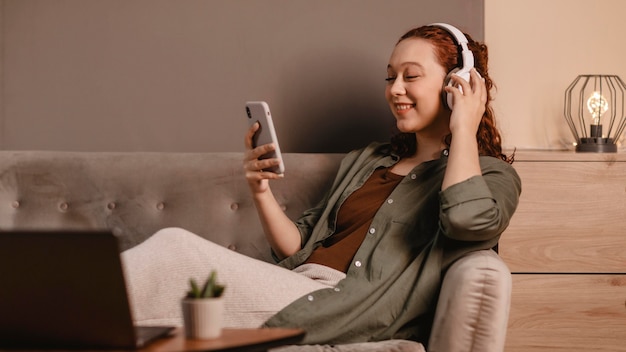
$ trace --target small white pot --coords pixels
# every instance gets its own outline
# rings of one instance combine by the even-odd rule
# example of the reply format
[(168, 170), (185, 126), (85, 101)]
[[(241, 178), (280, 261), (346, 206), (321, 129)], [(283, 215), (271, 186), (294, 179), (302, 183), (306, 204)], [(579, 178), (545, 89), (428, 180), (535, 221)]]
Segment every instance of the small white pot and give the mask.
[(186, 337), (190, 339), (210, 339), (219, 337), (221, 335), (223, 318), (224, 306), (223, 296), (218, 298), (203, 298), (199, 299), (185, 298), (182, 301), (183, 318)]

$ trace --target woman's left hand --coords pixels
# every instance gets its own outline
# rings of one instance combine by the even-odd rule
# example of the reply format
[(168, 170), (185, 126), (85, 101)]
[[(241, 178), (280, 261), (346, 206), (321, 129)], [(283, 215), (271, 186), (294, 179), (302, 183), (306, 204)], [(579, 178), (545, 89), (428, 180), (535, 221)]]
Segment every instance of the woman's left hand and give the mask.
[(456, 87), (445, 87), (446, 91), (453, 94), (454, 104), (450, 118), (450, 130), (452, 135), (447, 166), (442, 185), (442, 190), (482, 173), (479, 161), (479, 153), (477, 141), (477, 133), (481, 120), (486, 108), (487, 92), (485, 81), (473, 68), (470, 73), (470, 83), (457, 76), (453, 77), (455, 83), (459, 85), (463, 91)]
[[(445, 87), (446, 92), (453, 94), (454, 104), (450, 120), (450, 130), (453, 136), (458, 133), (471, 133), (475, 135), (478, 129), (481, 120), (484, 113), (487, 100), (487, 91), (484, 79), (477, 72), (473, 67), (470, 72), (470, 83), (459, 76), (453, 75), (452, 78), (455, 84)], [(462, 92), (458, 87), (462, 87)]]

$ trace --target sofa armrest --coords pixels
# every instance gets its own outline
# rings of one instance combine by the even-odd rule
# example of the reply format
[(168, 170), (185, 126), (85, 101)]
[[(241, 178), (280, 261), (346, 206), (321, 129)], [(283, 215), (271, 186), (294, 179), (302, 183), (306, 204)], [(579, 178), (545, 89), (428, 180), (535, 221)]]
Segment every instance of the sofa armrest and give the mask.
[(437, 307), (428, 348), (428, 352), (463, 352), (501, 352), (504, 348), (510, 305), (512, 280), (510, 271), (502, 259), (493, 250), (482, 250), (467, 254), (455, 262), (445, 274)]

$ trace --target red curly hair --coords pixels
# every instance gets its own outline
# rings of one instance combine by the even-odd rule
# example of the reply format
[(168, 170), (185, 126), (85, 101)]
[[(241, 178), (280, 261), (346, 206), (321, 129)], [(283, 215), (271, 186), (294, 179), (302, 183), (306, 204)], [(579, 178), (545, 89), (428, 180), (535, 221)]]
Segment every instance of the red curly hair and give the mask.
[[(488, 50), (486, 44), (475, 41), (469, 35), (465, 34), (468, 41), (468, 48), (473, 52), (475, 68), (485, 80), (487, 92), (487, 100), (484, 113), (477, 132), (477, 138), (479, 153), (481, 155), (496, 157), (510, 163), (513, 163), (513, 156), (508, 157), (502, 152), (501, 137), (496, 125), (494, 112), (491, 106), (492, 97), (490, 92), (494, 86), (493, 82), (488, 73)], [(439, 27), (429, 25), (412, 29), (398, 39), (398, 43), (409, 38), (423, 38), (434, 44), (435, 56), (447, 72), (462, 66), (460, 51), (459, 47), (449, 32)], [(417, 149), (417, 142), (413, 133), (399, 133), (391, 139), (392, 147), (396, 153), (402, 157), (414, 154)], [(445, 143), (450, 146), (451, 136), (447, 135)]]

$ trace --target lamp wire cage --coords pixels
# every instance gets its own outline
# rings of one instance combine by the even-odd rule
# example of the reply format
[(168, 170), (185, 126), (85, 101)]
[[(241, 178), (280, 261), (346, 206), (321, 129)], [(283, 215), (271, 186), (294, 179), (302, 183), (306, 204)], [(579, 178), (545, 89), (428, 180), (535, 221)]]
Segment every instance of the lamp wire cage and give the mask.
[(574, 137), (577, 152), (617, 152), (617, 144), (626, 127), (625, 100), (626, 85), (618, 75), (579, 75), (569, 86), (565, 92), (564, 116)]

